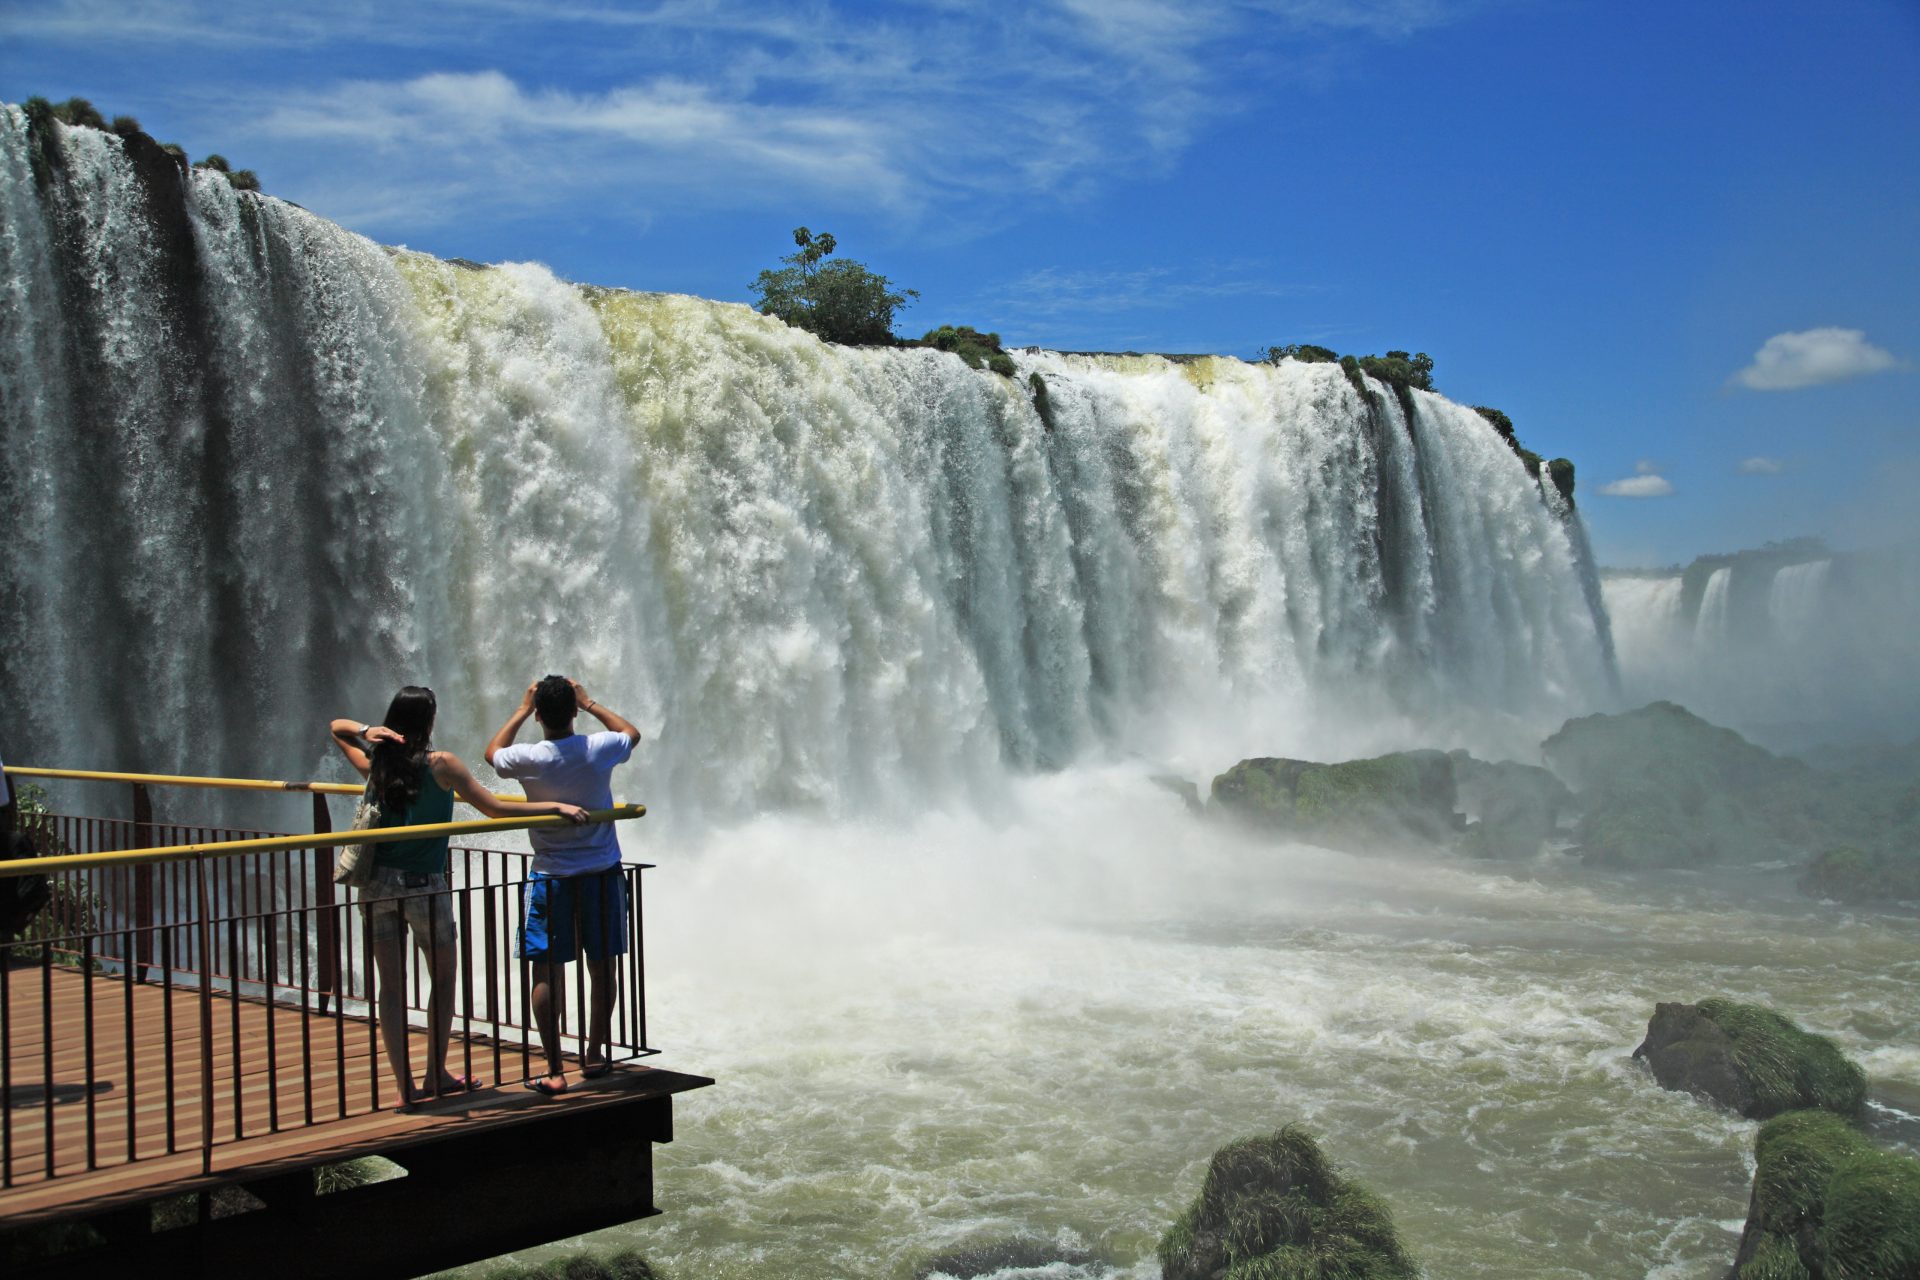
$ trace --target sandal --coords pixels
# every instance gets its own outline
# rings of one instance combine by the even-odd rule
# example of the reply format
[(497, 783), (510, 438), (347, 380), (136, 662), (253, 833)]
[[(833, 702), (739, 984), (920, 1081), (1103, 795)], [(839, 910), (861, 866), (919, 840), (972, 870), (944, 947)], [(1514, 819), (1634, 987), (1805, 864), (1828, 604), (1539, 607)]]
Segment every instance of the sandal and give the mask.
[(563, 1077), (557, 1076), (533, 1079), (526, 1082), (526, 1088), (548, 1097), (556, 1097), (566, 1092), (567, 1083)]

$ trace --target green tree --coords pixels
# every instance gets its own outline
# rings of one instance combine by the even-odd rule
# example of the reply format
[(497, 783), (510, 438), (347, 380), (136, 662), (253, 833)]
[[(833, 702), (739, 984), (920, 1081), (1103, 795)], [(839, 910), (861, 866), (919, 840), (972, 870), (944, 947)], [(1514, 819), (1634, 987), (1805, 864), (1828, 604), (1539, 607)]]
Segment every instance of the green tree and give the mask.
[(847, 344), (893, 344), (892, 325), (895, 311), (920, 296), (916, 290), (900, 289), (889, 279), (852, 260), (825, 261), (838, 247), (831, 233), (814, 234), (802, 226), (793, 232), (797, 251), (780, 259), (786, 266), (762, 271), (750, 287), (758, 298), (757, 309), (832, 342)]

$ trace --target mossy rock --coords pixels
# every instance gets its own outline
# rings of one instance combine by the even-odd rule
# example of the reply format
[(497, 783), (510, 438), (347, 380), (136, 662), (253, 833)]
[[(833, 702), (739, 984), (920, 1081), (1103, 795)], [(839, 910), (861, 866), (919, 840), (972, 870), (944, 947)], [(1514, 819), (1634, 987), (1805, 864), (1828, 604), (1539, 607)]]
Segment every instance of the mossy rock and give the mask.
[(1789, 1112), (1765, 1123), (1756, 1137), (1756, 1169), (1749, 1213), (1732, 1274), (1739, 1280), (1920, 1280), (1920, 1161), (1875, 1147), (1842, 1118), (1822, 1110)]
[(1567, 786), (1546, 769), (1508, 761), (1494, 762), (1480, 761), (1461, 749), (1449, 753), (1459, 803), (1470, 820), (1456, 847), (1470, 856), (1499, 859), (1520, 859), (1534, 857), (1556, 833), (1561, 815), (1570, 809), (1574, 800)]
[(1884, 838), (1893, 797), (1865, 794), (1853, 781), (1771, 753), (1671, 702), (1656, 702), (1628, 713), (1572, 719), (1542, 744), (1549, 767), (1576, 791), (1583, 814), (1574, 836), (1586, 860), (1606, 866), (1637, 867), (1804, 862), (1818, 849), (1850, 841), (1849, 836)]
[(1164, 1280), (1410, 1280), (1420, 1271), (1399, 1241), (1388, 1207), (1378, 1196), (1336, 1172), (1311, 1136), (1291, 1125), (1269, 1136), (1244, 1139), (1222, 1148), (1212, 1159), (1198, 1196), (1162, 1237), (1157, 1250)]
[(1646, 1060), (1661, 1086), (1710, 1098), (1749, 1118), (1763, 1119), (1788, 1111), (1816, 1107), (1850, 1119), (1860, 1113), (1867, 1099), (1865, 1074), (1826, 1037), (1806, 1032), (1788, 1018), (1762, 1006), (1710, 998), (1697, 1004), (1659, 1003), (1644, 1039), (1632, 1056)]
[(553, 1260), (533, 1267), (513, 1266), (480, 1271), (481, 1280), (667, 1280), (665, 1274), (653, 1268), (637, 1250), (627, 1248), (608, 1251), (591, 1251)]
[(1279, 835), (1344, 848), (1370, 849), (1378, 846), (1446, 840), (1456, 832), (1454, 764), (1439, 751), (1415, 751), (1332, 764), (1281, 758), (1245, 759), (1212, 780), (1212, 802), (1223, 811)]
[(1029, 1237), (1012, 1237), (963, 1247), (926, 1260), (913, 1270), (914, 1280), (931, 1280), (936, 1277), (966, 1280), (998, 1274), (1010, 1270), (1040, 1270), (1061, 1266), (1085, 1267), (1094, 1261), (1094, 1256), (1084, 1249)]
[(1868, 851), (1849, 845), (1824, 850), (1807, 866), (1798, 881), (1798, 889), (1809, 897), (1857, 905), (1879, 905), (1920, 902), (1920, 852)]

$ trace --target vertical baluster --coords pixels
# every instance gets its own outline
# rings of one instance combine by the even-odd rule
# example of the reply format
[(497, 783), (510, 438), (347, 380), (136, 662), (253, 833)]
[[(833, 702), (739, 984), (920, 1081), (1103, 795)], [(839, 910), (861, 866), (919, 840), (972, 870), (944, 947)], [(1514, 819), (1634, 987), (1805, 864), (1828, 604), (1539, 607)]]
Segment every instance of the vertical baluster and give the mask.
[[(147, 932), (154, 923), (153, 870), (152, 865), (143, 863), (134, 868), (133, 917), (128, 923), (141, 932), (131, 935), (142, 949), (137, 957), (130, 952), (124, 959), (131, 970), (137, 959), (141, 967), (139, 980), (148, 980), (151, 961), (151, 934)], [(143, 783), (133, 783), (132, 787), (134, 822), (131, 847), (142, 849), (155, 847), (152, 804), (148, 789)]]
[[(332, 877), (335, 851), (333, 846), (322, 846), (314, 851), (312, 888), (314, 903), (320, 913), (317, 918), (320, 964), (317, 979), (319, 991), (318, 1008), (323, 1015), (327, 1012), (330, 1000), (337, 999), (340, 976), (336, 943), (338, 922), (334, 913), (335, 889)], [(314, 833), (331, 832), (330, 815), (325, 795), (315, 792), (312, 797)]]
[(87, 1169), (92, 1170), (98, 1167), (96, 1104), (95, 1099), (95, 1047), (93, 961), (94, 937), (90, 931), (83, 936), (81, 957), (83, 989), (84, 1049), (84, 1068)]
[(210, 896), (205, 856), (197, 855), (193, 858), (197, 900), (197, 943), (201, 960), (199, 986), (200, 1018), (201, 1121), (202, 1172), (209, 1175), (212, 1171), (214, 1082), (213, 1077), (213, 1031)]

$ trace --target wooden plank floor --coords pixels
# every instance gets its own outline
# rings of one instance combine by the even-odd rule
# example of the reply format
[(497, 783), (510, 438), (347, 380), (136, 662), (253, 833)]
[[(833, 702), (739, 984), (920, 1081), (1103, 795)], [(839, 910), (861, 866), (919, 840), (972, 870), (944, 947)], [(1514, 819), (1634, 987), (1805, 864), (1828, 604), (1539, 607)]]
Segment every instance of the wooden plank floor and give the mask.
[[(21, 1224), (203, 1185), (201, 1003), (198, 989), (128, 982), (121, 976), (29, 967), (5, 971), (8, 1069), (0, 1226)], [(675, 1093), (709, 1083), (706, 1079), (626, 1064), (599, 1081), (584, 1082), (574, 1073), (568, 1093), (552, 1100), (524, 1090), (520, 1082), (540, 1065), (536, 1051), (455, 1032), (448, 1069), (481, 1077), (488, 1087), (396, 1111), (397, 1094), (374, 1030), (363, 1019), (320, 1014), (216, 992), (212, 1000), (212, 1168), (215, 1181), (348, 1158), (411, 1144), (451, 1125), (527, 1122), (560, 1108), (606, 1105), (640, 1094)], [(425, 1060), (426, 1036), (415, 1028), (410, 1050), (417, 1076)], [(42, 996), (50, 976), (51, 1005)]]

